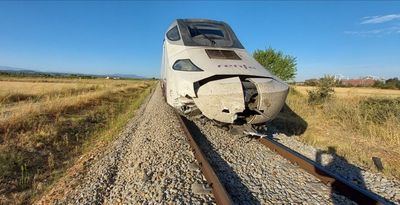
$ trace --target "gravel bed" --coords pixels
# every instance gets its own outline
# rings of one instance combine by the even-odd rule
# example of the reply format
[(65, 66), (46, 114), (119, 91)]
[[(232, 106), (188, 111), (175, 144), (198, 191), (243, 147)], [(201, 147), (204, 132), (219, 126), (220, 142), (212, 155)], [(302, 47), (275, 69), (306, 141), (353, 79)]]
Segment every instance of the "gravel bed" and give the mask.
[(299, 136), (289, 137), (283, 134), (275, 135), (274, 136), (279, 142), (292, 149), (307, 157), (312, 160), (317, 162), (329, 170), (345, 178), (349, 181), (362, 188), (370, 190), (379, 195), (383, 197), (391, 202), (396, 204), (400, 204), (400, 181), (392, 178), (389, 178), (380, 173), (374, 173), (369, 171), (365, 168), (354, 165), (342, 158), (336, 155), (331, 151), (327, 151), (321, 150), (309, 145), (303, 143), (298, 140)]
[(204, 151), (222, 182), (231, 196), (235, 203), (242, 204), (352, 204), (355, 203), (342, 196), (331, 192), (329, 188), (314, 177), (270, 150), (255, 140), (251, 140), (234, 135), (216, 126), (212, 122), (208, 121), (197, 120), (193, 118), (192, 121), (196, 124), (190, 126), (191, 131), (196, 133), (196, 139), (201, 147)]
[(192, 204), (213, 204), (214, 200), (209, 188), (203, 187), (206, 183), (198, 166), (194, 163), (195, 159), (187, 142), (185, 136), (171, 107), (164, 103), (160, 87), (156, 85), (156, 90), (147, 104), (136, 116), (134, 120), (128, 124), (126, 129), (110, 147), (100, 156), (87, 162), (87, 172), (81, 175), (74, 176), (71, 180), (78, 185), (72, 187), (68, 187), (69, 191), (64, 191), (56, 197), (47, 197), (50, 201), (42, 200), (37, 203), (68, 204)]
[[(36, 204), (215, 204), (214, 199), (198, 166), (172, 108), (165, 103), (161, 93), (161, 89), (157, 86), (150, 100), (139, 109), (137, 113), (117, 139), (104, 150), (96, 152), (83, 162), (84, 171), (73, 173), (61, 182), (55, 185), (48, 195), (39, 200)], [(210, 121), (204, 121), (192, 118), (193, 122), (188, 128), (195, 133), (196, 139), (235, 203), (240, 204), (355, 204), (344, 197), (334, 193), (317, 179), (268, 149), (255, 140), (251, 140), (234, 135), (216, 126)], [(356, 167), (343, 166), (341, 161), (327, 153), (319, 151), (296, 140), (296, 138), (280, 135), (275, 137), (282, 143), (312, 159), (319, 161), (328, 168), (359, 184), (363, 184), (370, 189), (390, 200), (398, 202), (399, 198), (399, 185), (397, 181), (387, 179), (379, 174), (370, 173)], [(356, 169), (360, 174), (354, 175)]]

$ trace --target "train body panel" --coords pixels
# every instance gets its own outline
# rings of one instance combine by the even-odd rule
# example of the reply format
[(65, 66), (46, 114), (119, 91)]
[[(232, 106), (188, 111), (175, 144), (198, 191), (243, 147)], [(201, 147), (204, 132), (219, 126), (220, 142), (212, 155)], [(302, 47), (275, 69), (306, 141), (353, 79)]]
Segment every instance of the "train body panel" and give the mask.
[(162, 84), (166, 98), (168, 104), (186, 113), (198, 108), (207, 118), (226, 123), (244, 123), (259, 124), (273, 119), (283, 106), (287, 95), (288, 87), (284, 82), (270, 73), (251, 56), (246, 51), (240, 43), (233, 32), (227, 24), (217, 21), (198, 19), (192, 20), (176, 20), (169, 28), (164, 39), (161, 74)]

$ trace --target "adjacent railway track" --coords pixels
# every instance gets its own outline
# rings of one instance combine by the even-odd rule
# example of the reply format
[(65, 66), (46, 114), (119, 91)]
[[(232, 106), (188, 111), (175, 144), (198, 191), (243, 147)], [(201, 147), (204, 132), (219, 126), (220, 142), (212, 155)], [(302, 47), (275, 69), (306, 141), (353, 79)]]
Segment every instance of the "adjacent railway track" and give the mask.
[(276, 141), (272, 139), (268, 138), (259, 138), (259, 142), (291, 162), (297, 165), (304, 170), (313, 175), (319, 179), (325, 184), (331, 187), (335, 192), (339, 193), (344, 196), (359, 204), (365, 205), (384, 204), (386, 203), (377, 195), (373, 193), (366, 190), (360, 188), (345, 180), (344, 178), (329, 171), (313, 161), (302, 155), (296, 152)]
[[(360, 188), (345, 180), (344, 178), (329, 171), (313, 161), (270, 138), (259, 138), (259, 142), (286, 159), (317, 178), (322, 182), (328, 186), (334, 191), (342, 195), (359, 204), (386, 204), (386, 202), (379, 196), (369, 191)], [(183, 130), (201, 169), (212, 190), (215, 199), (217, 204), (233, 204), (232, 200), (225, 188), (219, 179), (213, 168), (208, 161), (206, 157), (194, 138), (190, 130), (187, 125), (188, 120), (177, 112), (176, 112)]]

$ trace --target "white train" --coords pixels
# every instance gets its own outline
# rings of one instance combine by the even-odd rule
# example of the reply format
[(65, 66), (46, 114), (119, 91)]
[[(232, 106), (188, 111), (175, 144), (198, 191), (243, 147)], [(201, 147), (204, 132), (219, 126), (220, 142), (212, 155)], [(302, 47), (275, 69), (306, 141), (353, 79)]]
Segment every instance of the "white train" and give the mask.
[(178, 19), (173, 22), (166, 33), (163, 45), (163, 50), (161, 71), (162, 87), (168, 104), (186, 113), (199, 111), (208, 118), (224, 123), (243, 124), (259, 124), (272, 120), (279, 112), (284, 104), (288, 91), (288, 85), (278, 78), (270, 73), (251, 56), (246, 51), (230, 27), (225, 22), (201, 19)]

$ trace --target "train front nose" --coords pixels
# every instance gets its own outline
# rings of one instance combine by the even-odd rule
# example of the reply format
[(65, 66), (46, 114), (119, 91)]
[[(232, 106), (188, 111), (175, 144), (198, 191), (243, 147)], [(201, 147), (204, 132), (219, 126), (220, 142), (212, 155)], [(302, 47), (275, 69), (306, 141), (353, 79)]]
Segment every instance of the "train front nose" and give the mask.
[(259, 124), (273, 119), (278, 114), (285, 102), (288, 91), (288, 87), (286, 84), (271, 78), (253, 78), (241, 79), (238, 77), (231, 77), (207, 82), (207, 83), (199, 87), (197, 91), (197, 97), (193, 99), (196, 105), (203, 114), (208, 118), (227, 123), (234, 123), (239, 122), (244, 123)]
[(243, 96), (243, 89), (239, 77), (232, 77), (208, 82), (204, 85), (200, 86), (197, 92), (197, 98), (193, 98), (196, 105), (199, 109), (207, 118), (216, 120), (222, 122), (229, 123), (233, 123), (237, 117), (237, 113), (242, 113), (245, 109), (245, 104)]
[(247, 122), (253, 124), (259, 124), (274, 119), (278, 114), (282, 108), (285, 102), (288, 93), (289, 87), (287, 84), (271, 78), (249, 78), (248, 80), (254, 84), (257, 90), (257, 96), (255, 102), (252, 107), (248, 108), (255, 110), (258, 114), (252, 116), (252, 117), (248, 118)]

